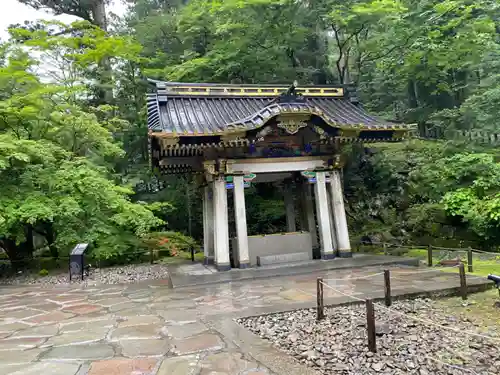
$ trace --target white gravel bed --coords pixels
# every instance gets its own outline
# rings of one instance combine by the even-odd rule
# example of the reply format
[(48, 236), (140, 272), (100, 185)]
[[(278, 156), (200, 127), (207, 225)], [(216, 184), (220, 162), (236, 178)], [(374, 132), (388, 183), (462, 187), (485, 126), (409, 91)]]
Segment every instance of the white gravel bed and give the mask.
[[(153, 265), (149, 264), (137, 264), (118, 266), (106, 268), (101, 268), (91, 269), (89, 276), (85, 276), (83, 281), (78, 277), (73, 277), (71, 283), (72, 284), (98, 285), (111, 284), (131, 283), (148, 280), (168, 279), (168, 270), (166, 265), (158, 264)], [(19, 274), (15, 276), (0, 278), (0, 284), (17, 285), (27, 284), (38, 285), (62, 285), (70, 283), (67, 271), (66, 272), (55, 275), (41, 276), (34, 274)]]
[[(414, 301), (396, 301), (391, 308), (408, 315), (401, 316), (376, 305), (377, 353), (369, 352), (367, 346), (365, 305), (337, 307), (326, 309), (326, 319), (316, 323), (316, 309), (303, 310), (249, 318), (239, 319), (239, 323), (262, 338), (273, 342), (274, 346), (292, 356), (300, 362), (314, 368), (322, 374), (379, 374), (456, 375), (460, 374), (495, 375), (500, 374), (500, 327), (480, 327), (465, 318), (454, 316), (445, 316), (443, 312), (434, 307), (431, 299), (418, 299)], [(443, 328), (417, 322), (408, 316), (424, 319), (461, 331), (461, 333), (450, 331)], [(496, 341), (468, 335), (462, 331), (470, 331), (494, 337)]]

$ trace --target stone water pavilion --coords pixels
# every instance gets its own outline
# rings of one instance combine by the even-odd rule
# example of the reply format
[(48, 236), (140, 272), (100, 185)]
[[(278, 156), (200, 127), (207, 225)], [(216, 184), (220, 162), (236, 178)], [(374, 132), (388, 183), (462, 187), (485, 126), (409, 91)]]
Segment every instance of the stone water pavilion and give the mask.
[[(156, 91), (148, 96), (148, 120), (151, 167), (162, 174), (197, 174), (200, 188), (204, 189), (203, 215), (205, 263), (214, 264), (219, 271), (226, 271), (233, 267), (246, 268), (252, 266), (320, 258), (324, 260), (352, 256), (342, 190), (342, 166), (341, 149), (344, 144), (354, 142), (400, 141), (408, 137), (412, 126), (390, 123), (368, 114), (360, 105), (355, 94), (349, 87), (280, 85), (241, 85), (182, 83), (151, 81)], [(283, 182), (288, 232), (268, 235), (248, 236), (244, 188), (250, 184), (261, 182)], [(228, 190), (234, 194), (235, 236), (230, 238), (228, 220)]]

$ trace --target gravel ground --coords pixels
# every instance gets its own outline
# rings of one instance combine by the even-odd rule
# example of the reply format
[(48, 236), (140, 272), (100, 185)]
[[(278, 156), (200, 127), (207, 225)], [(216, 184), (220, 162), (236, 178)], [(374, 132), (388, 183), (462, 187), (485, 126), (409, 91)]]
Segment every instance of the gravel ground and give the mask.
[[(92, 269), (89, 276), (85, 277), (84, 281), (78, 278), (73, 278), (70, 284), (100, 285), (109, 284), (132, 283), (147, 280), (151, 280), (164, 279), (168, 278), (168, 270), (166, 265), (157, 264), (152, 265), (148, 264), (140, 264), (119, 266), (99, 269), (100, 268)], [(68, 272), (55, 275), (50, 275), (42, 277), (35, 274), (19, 274), (13, 277), (0, 278), (0, 284), (18, 285), (19, 284), (39, 284), (46, 285), (69, 284)]]
[[(316, 311), (312, 309), (241, 319), (238, 322), (257, 335), (274, 343), (276, 347), (291, 355), (297, 360), (325, 374), (410, 374), (427, 375), (436, 374), (456, 375), (461, 374), (496, 375), (500, 374), (500, 327), (481, 327), (464, 317), (454, 316), (445, 316), (430, 299), (419, 299), (414, 301), (401, 301), (394, 304), (391, 309), (408, 314), (404, 316), (389, 312), (382, 306), (376, 306), (377, 353), (372, 353), (367, 350), (365, 306), (361, 305), (338, 307), (327, 309), (325, 321), (316, 322)], [(426, 319), (451, 328), (470, 331), (495, 337), (496, 341), (450, 331), (443, 328), (417, 322), (408, 316)]]

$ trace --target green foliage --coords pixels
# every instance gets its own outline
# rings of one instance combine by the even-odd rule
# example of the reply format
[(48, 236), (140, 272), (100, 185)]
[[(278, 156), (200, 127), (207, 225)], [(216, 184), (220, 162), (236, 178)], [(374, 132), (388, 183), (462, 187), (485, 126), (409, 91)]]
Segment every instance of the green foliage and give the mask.
[[(388, 117), (438, 127), (451, 131), (455, 129), (498, 129), (497, 77), (500, 72), (497, 56), (499, 49), (496, 23), (500, 15), (498, 3), (487, 0), (473, 2), (461, 0), (439, 1), (415, 1), (363, 0), (349, 1), (321, 0), (310, 3), (287, 1), (211, 1), (197, 0), (188, 2), (137, 2), (128, 16), (128, 24), (143, 47), (146, 73), (158, 78), (179, 81), (246, 83), (290, 82), (297, 78), (300, 83), (356, 83), (365, 106)], [(384, 145), (348, 151), (349, 161), (344, 173), (350, 225), (359, 233), (378, 233), (388, 238), (409, 236), (427, 241), (440, 237), (444, 240), (453, 238), (486, 241), (486, 228), (473, 227), (469, 217), (450, 210), (452, 197), (459, 207), (476, 207), (474, 217), (494, 217), (495, 200), (490, 196), (480, 208), (472, 199), (477, 194), (453, 195), (461, 175), (447, 169), (448, 158), (463, 150), (463, 145), (436, 143), (412, 142), (404, 145)], [(249, 233), (264, 233), (282, 230), (284, 222), (282, 196), (268, 196), (261, 188), (247, 192)], [(171, 184), (160, 195), (175, 203), (172, 211), (186, 219), (182, 194)], [(466, 165), (458, 165), (457, 169), (463, 169), (463, 187), (469, 190), (475, 176), (470, 175)], [(198, 215), (195, 221), (202, 224)]]
[(41, 269), (39, 272), (39, 276), (44, 277), (44, 276), (48, 276), (49, 275), (49, 271), (46, 269)]
[[(189, 178), (170, 177), (159, 179), (148, 172), (148, 158), (144, 76), (179, 81), (238, 83), (286, 83), (297, 79), (300, 84), (355, 84), (366, 107), (389, 118), (447, 130), (486, 130), (498, 133), (499, 103), (498, 78), (500, 74), (498, 27), (500, 8), (497, 1), (438, 0), (315, 0), (310, 2), (257, 0), (247, 1), (176, 0), (168, 1), (134, 0), (124, 21), (107, 27), (103, 1), (20, 0), (34, 8), (47, 7), (55, 13), (76, 15), (85, 20), (68, 25), (47, 21), (10, 29), (12, 39), (0, 49), (0, 242), (11, 256), (26, 257), (34, 251), (27, 240), (34, 232), (45, 238), (51, 253), (66, 252), (76, 240), (92, 241), (95, 256), (101, 259), (129, 259), (134, 250), (172, 251), (170, 245), (183, 250), (188, 239), (177, 239), (177, 231), (202, 239), (201, 196)], [(499, 210), (498, 151), (451, 144), (417, 142), (346, 148), (349, 160), (344, 172), (349, 224), (356, 233), (425, 241), (470, 239), (489, 247), (498, 244)], [(248, 226), (251, 234), (277, 232), (285, 229), (283, 199), (274, 185), (247, 189)], [(42, 81), (35, 72), (40, 62), (27, 55), (31, 50), (55, 68), (42, 72), (51, 79)], [(166, 233), (150, 234), (152, 228), (167, 229), (171, 244), (158, 248), (157, 240)]]
[[(0, 176), (2, 180), (0, 187), (0, 243), (11, 259), (30, 257), (33, 251), (31, 236), (35, 232), (45, 237), (48, 245), (57, 254), (65, 254), (76, 242), (89, 242), (97, 257), (107, 259), (121, 257), (141, 246), (141, 239), (153, 229), (163, 224), (145, 204), (131, 202), (130, 197), (134, 192), (129, 186), (115, 184), (111, 168), (125, 153), (113, 135), (129, 125), (117, 116), (111, 106), (91, 107), (82, 99), (89, 96), (88, 87), (67, 81), (44, 84), (28, 69), (36, 63), (13, 44), (7, 62), (0, 70)], [(50, 36), (43, 30), (30, 33), (26, 45), (64, 56), (66, 69), (81, 73), (104, 55), (117, 53), (117, 48), (126, 48), (115, 39), (109, 40), (97, 29), (91, 27), (76, 37)], [(12, 30), (12, 34), (28, 36), (26, 30)], [(89, 30), (93, 31), (91, 35), (84, 34)]]
[(195, 251), (199, 246), (195, 240), (178, 232), (168, 231), (164, 232), (157, 232), (151, 233), (143, 239), (143, 243), (146, 249), (154, 251), (159, 256), (177, 256), (181, 252), (190, 252), (192, 247)]
[(473, 149), (458, 145), (435, 142), (431, 143), (418, 141), (402, 144), (374, 146), (368, 149), (350, 151), (349, 157), (350, 161), (345, 174), (345, 190), (350, 208), (353, 226), (357, 232), (369, 235), (380, 235), (387, 240), (395, 237), (413, 243), (429, 243), (458, 247), (460, 241), (471, 241), (480, 246), (492, 246), (499, 242), (498, 232), (499, 224), (498, 218), (499, 170), (500, 166), (493, 153), (478, 152)]
[(446, 166), (442, 168), (444, 172), (443, 182), (449, 182), (454, 183), (443, 196), (443, 203), (446, 210), (450, 215), (458, 217), (480, 236), (488, 240), (500, 238), (498, 234), (500, 227), (500, 163), (496, 162), (491, 154), (460, 154), (443, 160)]

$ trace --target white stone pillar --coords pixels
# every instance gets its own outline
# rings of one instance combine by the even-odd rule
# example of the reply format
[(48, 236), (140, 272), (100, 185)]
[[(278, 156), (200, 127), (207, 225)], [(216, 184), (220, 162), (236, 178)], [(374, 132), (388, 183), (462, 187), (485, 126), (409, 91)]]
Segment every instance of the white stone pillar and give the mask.
[[(330, 227), (332, 239), (332, 245), (334, 250), (334, 254), (337, 254), (338, 250), (338, 248), (336, 236), (336, 232), (334, 218), (334, 213), (331, 195), (330, 192), (327, 191), (328, 205), (330, 217)], [(327, 190), (332, 190), (331, 189), (331, 182), (327, 184)]]
[(237, 254), (237, 259), (239, 268), (246, 268), (250, 266), (248, 243), (246, 212), (244, 189), (244, 183), (243, 176), (233, 176), (234, 188), (234, 195), (235, 217), (236, 227), (237, 245), (238, 249)]
[(289, 232), (296, 232), (296, 219), (294, 203), (293, 191), (290, 182), (286, 181), (284, 185), (284, 198), (286, 214), (287, 230)]
[(331, 185), (330, 183), (332, 209), (333, 211), (335, 228), (339, 255), (341, 257), (351, 257), (352, 254), (345, 211), (341, 180), (339, 171), (336, 170), (331, 173)]
[(305, 214), (307, 225), (308, 230), (311, 236), (312, 245), (313, 249), (318, 247), (318, 239), (317, 232), (316, 221), (314, 213), (314, 204), (313, 197), (311, 193), (311, 186), (308, 182), (304, 182), (302, 186), (303, 192), (303, 202)]
[(214, 220), (213, 211), (213, 193), (212, 184), (210, 183), (204, 187), (203, 206), (203, 218), (204, 240), (204, 264), (213, 264), (214, 260), (214, 227), (213, 218)]
[(316, 202), (317, 216), (321, 249), (321, 255), (322, 259), (332, 259), (335, 257), (333, 252), (332, 239), (330, 227), (330, 217), (327, 197), (326, 182), (326, 172), (317, 172), (316, 175), (315, 194)]
[(215, 255), (215, 265), (219, 271), (224, 271), (231, 269), (229, 253), (229, 237), (228, 218), (227, 195), (225, 179), (224, 177), (216, 177), (214, 181), (214, 225), (215, 241), (214, 245)]

